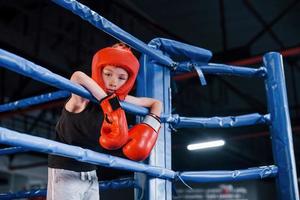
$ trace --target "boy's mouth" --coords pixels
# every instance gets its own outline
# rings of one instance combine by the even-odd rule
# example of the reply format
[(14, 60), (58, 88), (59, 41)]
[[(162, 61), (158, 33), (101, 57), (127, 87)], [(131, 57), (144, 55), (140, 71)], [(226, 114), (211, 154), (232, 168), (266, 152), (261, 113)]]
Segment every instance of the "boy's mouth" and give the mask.
[(115, 91), (116, 90), (108, 89), (107, 88), (107, 92), (110, 93), (114, 93)]

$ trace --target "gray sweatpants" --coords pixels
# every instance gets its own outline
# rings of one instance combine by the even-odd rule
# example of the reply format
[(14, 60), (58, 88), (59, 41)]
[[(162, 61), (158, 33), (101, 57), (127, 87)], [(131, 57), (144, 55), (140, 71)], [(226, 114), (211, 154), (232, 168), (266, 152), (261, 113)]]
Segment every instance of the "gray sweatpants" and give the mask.
[(99, 185), (96, 173), (96, 171), (84, 172), (77, 172), (68, 170), (60, 169), (48, 168), (48, 177), (47, 196), (47, 200), (99, 200)]

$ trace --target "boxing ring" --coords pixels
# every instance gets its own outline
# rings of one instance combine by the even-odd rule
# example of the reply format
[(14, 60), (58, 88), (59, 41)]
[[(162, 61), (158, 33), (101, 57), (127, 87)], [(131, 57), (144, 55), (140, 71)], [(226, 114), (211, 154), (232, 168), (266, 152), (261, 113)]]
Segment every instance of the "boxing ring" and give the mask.
[[(175, 181), (205, 183), (210, 182), (235, 181), (257, 179), (272, 177), (276, 178), (277, 197), (282, 200), (299, 200), (298, 188), (292, 137), (285, 82), (282, 58), (280, 54), (273, 52), (265, 54), (263, 58), (263, 66), (257, 69), (245, 67), (241, 67), (222, 64), (208, 63), (213, 54), (208, 50), (171, 40), (160, 38), (153, 39), (148, 45), (121, 29), (87, 7), (73, 0), (52, 0), (57, 4), (71, 11), (101, 30), (122, 41), (142, 53), (140, 60), (141, 66), (137, 80), (137, 96), (147, 96), (162, 100), (164, 107), (162, 118), (162, 125), (156, 145), (152, 151), (147, 163), (137, 162), (96, 152), (83, 148), (65, 144), (0, 127), (0, 143), (12, 146), (13, 147), (0, 150), (0, 155), (15, 153), (28, 150), (68, 157), (81, 161), (112, 168), (136, 172), (134, 179), (127, 182), (116, 181), (113, 188), (124, 187), (135, 187), (135, 199), (166, 200), (172, 200), (172, 185)], [(272, 139), (272, 148), (275, 165), (229, 171), (186, 171), (180, 172), (172, 170), (171, 161), (171, 127), (182, 128), (226, 128), (255, 125), (264, 124), (269, 126)], [(197, 117), (185, 117), (171, 113), (171, 76), (177, 73), (186, 73), (194, 70), (198, 73), (201, 83), (205, 84), (204, 74), (231, 75), (251, 78), (256, 77), (264, 79), (269, 113), (263, 114), (253, 113), (237, 116), (203, 118)], [(0, 105), (0, 111), (4, 112), (39, 104), (67, 97), (71, 92), (96, 102), (98, 101), (83, 87), (75, 83), (21, 57), (0, 49), (0, 66), (49, 85), (58, 88), (57, 92), (44, 94), (10, 103)], [(121, 106), (128, 112), (133, 113), (142, 117), (149, 112), (146, 108), (136, 106), (122, 101)], [(6, 199), (17, 198), (15, 194), (1, 194)], [(178, 62), (174, 61), (171, 57), (180, 57), (182, 61)], [(46, 190), (41, 190), (40, 195), (45, 195)], [(108, 187), (113, 184), (107, 183)]]

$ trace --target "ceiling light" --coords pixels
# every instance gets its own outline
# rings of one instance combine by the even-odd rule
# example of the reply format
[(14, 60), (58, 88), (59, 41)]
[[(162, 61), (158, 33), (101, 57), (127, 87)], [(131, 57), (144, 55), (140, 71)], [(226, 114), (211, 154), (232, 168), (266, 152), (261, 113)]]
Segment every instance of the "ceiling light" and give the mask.
[(224, 140), (213, 140), (215, 141), (210, 141), (197, 143), (188, 145), (187, 148), (187, 149), (191, 151), (194, 150), (202, 149), (211, 148), (222, 146), (226, 143), (225, 142)]

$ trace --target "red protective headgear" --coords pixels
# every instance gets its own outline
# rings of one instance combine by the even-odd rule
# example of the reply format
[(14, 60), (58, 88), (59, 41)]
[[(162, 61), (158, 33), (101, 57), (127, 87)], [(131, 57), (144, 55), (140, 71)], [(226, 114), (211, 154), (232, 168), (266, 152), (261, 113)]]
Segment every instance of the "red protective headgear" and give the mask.
[(124, 46), (122, 47), (118, 46), (116, 47), (109, 47), (99, 50), (94, 56), (92, 62), (92, 79), (96, 81), (100, 86), (100, 87), (106, 91), (106, 88), (104, 82), (102, 78), (102, 72), (103, 68), (107, 65), (111, 65), (123, 68), (127, 71), (129, 76), (128, 79), (123, 86), (122, 86), (115, 92), (121, 100), (124, 100), (125, 98), (132, 88), (136, 79), (136, 77), (138, 73), (139, 68), (139, 64), (138, 60), (134, 55), (129, 48), (124, 48)]

